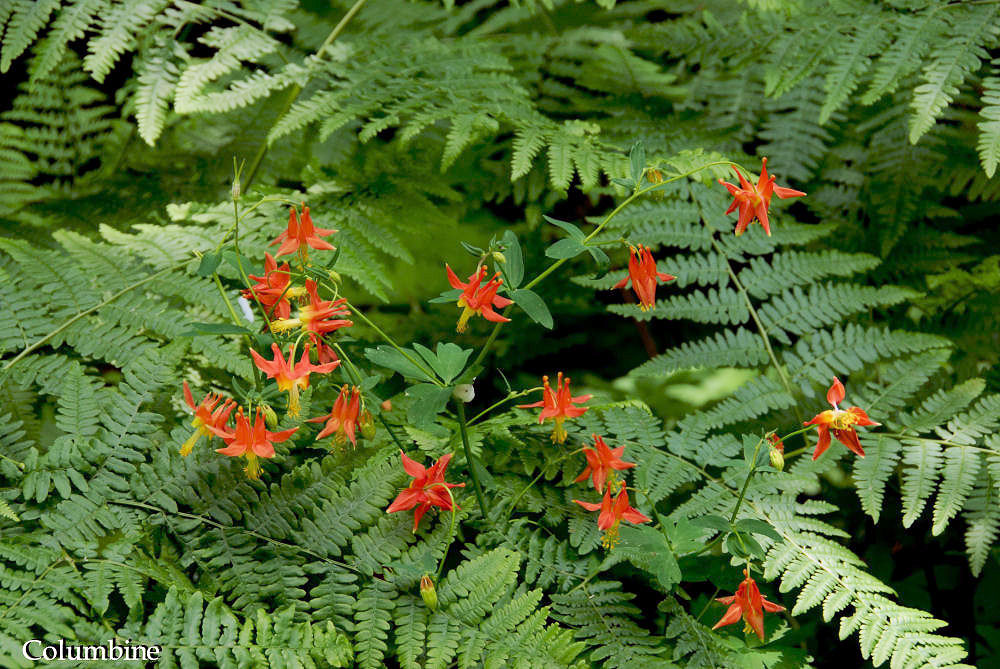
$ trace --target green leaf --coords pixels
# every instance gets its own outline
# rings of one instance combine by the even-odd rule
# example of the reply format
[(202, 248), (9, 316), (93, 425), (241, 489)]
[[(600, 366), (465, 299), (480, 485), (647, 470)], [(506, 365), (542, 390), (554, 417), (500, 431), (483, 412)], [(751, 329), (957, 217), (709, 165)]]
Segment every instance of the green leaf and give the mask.
[(207, 253), (202, 256), (200, 264), (196, 271), (199, 276), (206, 277), (212, 276), (216, 271), (222, 259), (221, 253)]
[(587, 246), (586, 248), (597, 263), (600, 269), (604, 269), (610, 266), (610, 258), (603, 250), (598, 247), (592, 246)]
[(546, 249), (545, 255), (551, 258), (558, 259), (567, 259), (572, 258), (588, 250), (588, 248), (575, 239), (565, 238), (556, 242)]
[(552, 329), (554, 323), (551, 315), (547, 307), (541, 297), (532, 291), (525, 289), (520, 289), (513, 292), (513, 298), (516, 304), (521, 307), (528, 316), (534, 321), (540, 324), (547, 329)]
[(676, 584), (681, 581), (682, 575), (680, 568), (664, 534), (652, 527), (644, 525), (639, 526), (623, 525), (620, 529), (620, 543), (615, 547), (615, 551), (620, 551), (632, 564), (654, 575), (666, 593)]
[(631, 180), (633, 181), (633, 186), (640, 183), (646, 166), (646, 151), (643, 142), (637, 141), (632, 147), (629, 154)]
[(451, 342), (438, 344), (436, 353), (416, 342), (413, 347), (441, 378), (445, 383), (449, 383), (462, 372), (472, 353), (472, 349), (463, 349), (459, 346)]
[(748, 518), (744, 518), (737, 521), (733, 526), (736, 530), (758, 534), (765, 536), (778, 542), (782, 541), (782, 538), (772, 526), (766, 522), (758, 519)]
[(718, 515), (706, 515), (691, 519), (691, 524), (696, 527), (702, 527), (726, 532), (730, 531), (731, 526), (728, 520)]
[(515, 233), (508, 229), (504, 234), (502, 239), (504, 247), (504, 255), (506, 259), (506, 264), (503, 268), (503, 272), (507, 283), (508, 290), (515, 290), (522, 282), (524, 275), (524, 265), (523, 256), (520, 244)]
[(576, 226), (570, 223), (556, 219), (543, 214), (543, 218), (548, 222), (564, 230), (569, 234), (571, 239), (575, 239), (581, 242), (585, 239), (586, 235)]
[[(365, 356), (373, 363), (400, 373), (404, 377), (428, 381), (433, 381), (433, 377), (398, 350), (387, 345), (381, 345), (374, 348), (365, 349)], [(414, 351), (411, 358), (420, 357)]]
[(411, 386), (404, 393), (413, 400), (408, 412), (408, 418), (411, 423), (417, 426), (421, 426), (431, 422), (437, 415), (443, 411), (451, 396), (452, 388), (448, 387), (444, 388), (428, 383)]

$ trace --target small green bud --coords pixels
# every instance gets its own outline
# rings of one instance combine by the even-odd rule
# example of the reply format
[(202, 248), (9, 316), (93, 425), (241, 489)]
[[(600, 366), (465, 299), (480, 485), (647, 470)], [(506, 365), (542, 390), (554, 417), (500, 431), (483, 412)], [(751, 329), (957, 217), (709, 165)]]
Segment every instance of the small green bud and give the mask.
[(359, 422), (360, 432), (363, 438), (368, 439), (373, 439), (376, 433), (376, 428), (372, 414), (368, 410), (364, 410), (359, 417)]
[(340, 274), (333, 270), (328, 270), (328, 275), (331, 280), (338, 284), (342, 282), (342, 278)]
[(420, 594), (425, 604), (431, 611), (435, 611), (438, 606), (438, 599), (433, 581), (429, 575), (427, 574), (422, 576), (420, 583)]
[(766, 438), (769, 445), (769, 457), (771, 465), (779, 471), (783, 470), (784, 464), (784, 445), (782, 441), (774, 432), (768, 434)]
[(506, 264), (507, 260), (504, 254), (498, 251), (494, 251), (492, 254), (494, 261), (501, 264)]
[(277, 415), (275, 411), (271, 406), (265, 404), (261, 406), (264, 414), (266, 425), (271, 428), (276, 427), (278, 423), (278, 419)]

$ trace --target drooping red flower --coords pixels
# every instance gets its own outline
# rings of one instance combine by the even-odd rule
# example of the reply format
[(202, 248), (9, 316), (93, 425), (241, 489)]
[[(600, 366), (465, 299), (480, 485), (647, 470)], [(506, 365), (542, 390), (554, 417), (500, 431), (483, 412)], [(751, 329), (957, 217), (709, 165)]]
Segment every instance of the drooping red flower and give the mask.
[(386, 511), (390, 513), (409, 510), (415, 507), (413, 533), (417, 531), (422, 516), (433, 506), (448, 511), (452, 511), (452, 499), (450, 493), (444, 488), (465, 487), (464, 483), (455, 484), (445, 482), (444, 478), (447, 467), (452, 457), (450, 453), (443, 456), (434, 464), (428, 468), (413, 460), (400, 451), (403, 466), (405, 470), (413, 479), (408, 487), (400, 493)]
[(753, 220), (758, 220), (769, 237), (771, 233), (768, 218), (768, 212), (772, 195), (776, 195), (782, 199), (798, 197), (802, 197), (807, 194), (797, 190), (776, 186), (774, 177), (768, 175), (766, 167), (767, 157), (762, 159), (762, 169), (756, 186), (748, 181), (738, 169), (733, 168), (740, 182), (739, 187), (727, 182), (720, 178), (719, 183), (726, 187), (734, 198), (733, 202), (725, 213), (730, 215), (734, 210), (739, 209), (738, 221), (735, 230), (737, 236), (742, 234)]
[(319, 363), (322, 364), (340, 361), (339, 357), (334, 348), (326, 343), (322, 336), (315, 332), (309, 332), (310, 343), (314, 346), (317, 353)]
[(290, 307), (289, 298), (298, 297), (302, 292), (302, 287), (290, 286), (289, 263), (284, 263), (279, 267), (274, 257), (266, 252), (265, 257), (265, 272), (263, 277), (252, 275), (248, 277), (258, 283), (242, 291), (243, 297), (249, 300), (257, 300), (265, 309), (269, 317), (286, 318), (290, 315)]
[(511, 320), (495, 312), (494, 308), (503, 308), (510, 305), (514, 301), (497, 295), (498, 290), (502, 287), (503, 281), (497, 272), (485, 285), (481, 285), (488, 272), (486, 265), (482, 266), (469, 276), (468, 281), (463, 283), (446, 263), (446, 270), (449, 282), (452, 287), (463, 291), (457, 301), (457, 306), (463, 309), (455, 329), (460, 333), (465, 332), (469, 320), (472, 316), (477, 314), (492, 322), (508, 322)]
[(616, 498), (612, 499), (610, 488), (606, 489), (601, 503), (590, 503), (577, 500), (572, 500), (589, 511), (601, 511), (598, 520), (598, 528), (606, 533), (601, 542), (605, 548), (610, 549), (617, 543), (619, 536), (619, 527), (622, 520), (635, 524), (650, 522), (649, 518), (630, 506), (627, 490), (623, 485)]
[(604, 492), (604, 488), (609, 474), (614, 470), (623, 470), (635, 467), (636, 463), (621, 461), (625, 446), (621, 446), (615, 449), (609, 448), (601, 436), (593, 434), (595, 442), (593, 448), (584, 448), (583, 452), (587, 461), (587, 466), (574, 482), (580, 482), (591, 476), (595, 490), (600, 493)]
[(335, 250), (334, 246), (319, 238), (338, 232), (333, 229), (324, 229), (315, 227), (310, 214), (309, 208), (303, 204), (301, 219), (295, 207), (291, 207), (288, 225), (285, 231), (280, 234), (270, 245), (282, 244), (275, 255), (280, 256), (298, 252), (305, 258), (309, 248), (320, 250)]
[(671, 281), (677, 278), (667, 273), (659, 272), (649, 247), (641, 245), (630, 247), (630, 254), (628, 275), (615, 285), (615, 289), (622, 289), (631, 281), (633, 290), (639, 300), (641, 310), (645, 311), (655, 306), (655, 292), (658, 281)]
[(279, 389), (289, 393), (288, 407), (288, 414), (296, 417), (300, 411), (299, 391), (309, 387), (309, 374), (314, 373), (327, 373), (339, 366), (340, 361), (317, 365), (313, 364), (309, 358), (310, 343), (305, 344), (301, 359), (296, 363), (294, 359), (295, 353), (294, 345), (290, 348), (288, 361), (285, 361), (278, 343), (272, 344), (273, 360), (268, 361), (251, 348), (251, 355), (257, 367), (266, 374), (268, 378), (275, 378)]
[(827, 399), (834, 409), (821, 412), (803, 425), (817, 425), (819, 437), (813, 456), (814, 461), (829, 447), (831, 440), (831, 434), (853, 452), (862, 457), (865, 455), (854, 426), (877, 426), (881, 424), (871, 420), (863, 409), (853, 406), (845, 410), (840, 410), (838, 405), (845, 397), (845, 390), (843, 384), (834, 376), (833, 383), (827, 393)]
[(298, 327), (307, 332), (325, 335), (342, 328), (352, 326), (353, 322), (349, 319), (339, 318), (350, 313), (346, 305), (347, 299), (343, 298), (336, 300), (321, 300), (318, 294), (316, 282), (311, 279), (305, 279), (305, 291), (309, 297), (309, 303), (299, 307), (296, 318), (283, 318), (272, 322), (271, 327), (274, 332), (284, 332)]
[(747, 569), (743, 569), (745, 577), (734, 595), (715, 599), (719, 602), (730, 606), (724, 616), (712, 627), (715, 629), (736, 623), (742, 618), (745, 622), (745, 632), (753, 631), (762, 642), (764, 638), (763, 612), (777, 612), (786, 610), (783, 606), (768, 601), (761, 594), (757, 585)]
[(221, 454), (233, 457), (246, 456), (247, 464), (245, 471), (248, 477), (255, 480), (259, 479), (262, 470), (257, 458), (272, 458), (275, 454), (273, 444), (283, 442), (299, 429), (297, 427), (278, 432), (271, 432), (266, 429), (265, 420), (262, 410), (258, 407), (256, 411), (253, 426), (243, 413), (242, 408), (237, 412), (235, 429), (230, 431), (213, 427), (208, 428), (215, 434), (223, 439), (227, 446), (216, 451)]
[(343, 385), (337, 398), (329, 414), (306, 420), (313, 423), (325, 422), (326, 424), (316, 438), (318, 440), (334, 433), (334, 443), (342, 444), (349, 439), (352, 444), (356, 446), (356, 430), (358, 425), (361, 406), (361, 390), (356, 386), (350, 387)]
[(227, 399), (219, 406), (222, 396), (216, 393), (207, 393), (198, 405), (195, 405), (193, 397), (187, 382), (183, 381), (183, 392), (185, 401), (194, 412), (191, 425), (196, 429), (183, 444), (179, 452), (183, 457), (189, 455), (196, 444), (202, 436), (212, 437), (211, 427), (221, 428), (225, 426), (233, 409), (237, 405), (233, 399)]
[(576, 418), (582, 415), (587, 411), (587, 407), (577, 407), (573, 405), (591, 400), (592, 395), (587, 395), (572, 397), (570, 393), (570, 380), (567, 376), (564, 383), (562, 371), (557, 374), (557, 387), (555, 391), (550, 388), (548, 376), (543, 376), (543, 397), (541, 401), (529, 404), (518, 405), (518, 408), (542, 408), (537, 422), (542, 423), (546, 420), (553, 419), (555, 424), (552, 436), (552, 440), (557, 443), (564, 443), (568, 435), (564, 427), (564, 421), (568, 418)]

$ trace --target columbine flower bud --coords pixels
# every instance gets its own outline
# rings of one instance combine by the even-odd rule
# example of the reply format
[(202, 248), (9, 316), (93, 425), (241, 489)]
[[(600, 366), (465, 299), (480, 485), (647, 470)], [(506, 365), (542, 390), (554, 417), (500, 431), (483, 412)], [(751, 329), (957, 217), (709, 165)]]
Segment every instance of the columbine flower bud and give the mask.
[(782, 440), (774, 433), (769, 433), (766, 438), (769, 444), (769, 454), (770, 464), (779, 471), (783, 470), (784, 462), (784, 446)]
[(649, 168), (646, 173), (646, 177), (650, 183), (662, 183), (664, 179), (663, 175), (661, 171), (655, 168)]
[(420, 583), (420, 593), (425, 605), (432, 611), (436, 611), (438, 604), (438, 599), (433, 581), (429, 575), (426, 574), (422, 576)]
[(359, 426), (362, 437), (366, 439), (373, 439), (376, 433), (376, 428), (372, 414), (368, 410), (364, 410), (359, 417)]
[(391, 400), (387, 399), (382, 402), (380, 406), (383, 411), (388, 412), (392, 410), (392, 405)]
[(265, 419), (266, 425), (272, 428), (276, 427), (278, 422), (278, 418), (276, 413), (274, 409), (268, 405), (264, 404), (266, 405), (262, 405), (262, 409)]
[(328, 270), (328, 275), (331, 280), (338, 284), (342, 283), (342, 278), (340, 274), (333, 270)]
[(464, 403), (469, 403), (474, 399), (475, 395), (473, 384), (459, 384), (454, 388), (453, 395), (455, 398)]
[(507, 260), (504, 254), (498, 251), (491, 253), (494, 261), (501, 264), (506, 264)]
[(233, 179), (231, 190), (231, 196), (234, 201), (238, 201), (241, 196), (241, 187), (240, 182), (238, 176)]

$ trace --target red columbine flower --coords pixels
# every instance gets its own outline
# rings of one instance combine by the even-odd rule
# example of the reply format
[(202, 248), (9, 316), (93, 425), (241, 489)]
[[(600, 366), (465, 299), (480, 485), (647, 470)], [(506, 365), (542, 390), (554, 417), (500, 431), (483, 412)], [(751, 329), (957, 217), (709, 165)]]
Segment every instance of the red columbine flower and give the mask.
[(622, 520), (635, 524), (650, 522), (649, 518), (630, 506), (627, 490), (623, 485), (616, 498), (612, 499), (610, 488), (606, 489), (601, 504), (591, 503), (576, 500), (572, 500), (589, 511), (601, 510), (598, 519), (598, 528), (606, 532), (601, 542), (605, 548), (610, 549), (618, 542), (619, 526)]
[(793, 189), (775, 186), (775, 177), (768, 177), (766, 166), (767, 158), (762, 159), (762, 170), (756, 186), (749, 182), (738, 169), (733, 168), (740, 182), (740, 188), (721, 179), (717, 180), (733, 195), (734, 200), (725, 213), (728, 215), (738, 208), (739, 212), (735, 233), (739, 237), (753, 220), (758, 220), (769, 237), (770, 231), (768, 216), (768, 211), (772, 194), (782, 199), (805, 196), (806, 193)]
[(488, 272), (485, 264), (470, 275), (466, 283), (462, 282), (446, 263), (446, 270), (449, 282), (452, 287), (463, 291), (456, 304), (464, 309), (455, 328), (460, 333), (465, 332), (468, 321), (473, 315), (477, 314), (490, 321), (497, 322), (508, 322), (511, 320), (495, 312), (493, 308), (503, 308), (510, 305), (514, 301), (497, 295), (498, 291), (503, 283), (498, 272), (485, 285), (481, 285)]
[(639, 245), (630, 247), (630, 254), (628, 275), (613, 287), (617, 289), (624, 288), (630, 280), (633, 289), (640, 302), (640, 309), (645, 311), (655, 306), (655, 293), (657, 281), (671, 281), (677, 278), (669, 274), (657, 271), (656, 263), (649, 247)]
[(350, 310), (345, 306), (347, 299), (343, 298), (334, 301), (328, 300), (321, 300), (318, 295), (316, 282), (310, 279), (305, 280), (305, 291), (309, 297), (309, 303), (299, 307), (296, 318), (290, 318), (286, 317), (272, 322), (271, 327), (274, 332), (284, 332), (297, 327), (309, 332), (325, 335), (344, 327), (349, 327), (353, 325), (353, 321), (337, 317), (348, 315)]
[(567, 376), (564, 385), (563, 373), (559, 372), (557, 378), (557, 387), (555, 392), (550, 388), (548, 376), (543, 376), (543, 400), (530, 404), (518, 405), (518, 408), (534, 408), (543, 407), (538, 420), (539, 424), (548, 419), (554, 419), (555, 425), (552, 435), (552, 440), (557, 443), (564, 443), (567, 437), (567, 433), (563, 425), (566, 418), (578, 418), (587, 411), (587, 407), (577, 407), (572, 404), (585, 402), (591, 399), (592, 395), (572, 397), (570, 393), (570, 380)]
[(209, 428), (213, 433), (221, 437), (227, 444), (226, 448), (217, 449), (218, 453), (232, 457), (245, 456), (248, 462), (245, 471), (248, 477), (255, 480), (259, 478), (262, 470), (257, 460), (258, 457), (271, 458), (275, 455), (273, 444), (282, 442), (288, 439), (298, 428), (293, 428), (278, 432), (271, 432), (266, 430), (264, 414), (260, 408), (256, 410), (254, 422), (252, 428), (249, 420), (245, 417), (241, 408), (236, 417), (236, 424), (234, 432), (213, 427)]
[(207, 393), (199, 404), (195, 405), (191, 391), (186, 381), (182, 382), (185, 401), (194, 412), (194, 416), (191, 423), (195, 430), (183, 444), (179, 452), (183, 456), (189, 455), (195, 445), (203, 435), (211, 439), (212, 434), (210, 427), (221, 428), (225, 426), (232, 411), (236, 404), (233, 399), (226, 399), (221, 406), (216, 407), (222, 399), (221, 394)]
[(409, 487), (401, 492), (387, 509), (387, 513), (410, 510), (415, 507), (413, 533), (417, 531), (421, 518), (430, 507), (435, 506), (447, 511), (452, 510), (452, 498), (445, 488), (464, 487), (464, 483), (456, 484), (446, 483), (444, 479), (446, 470), (452, 456), (450, 453), (441, 457), (435, 464), (428, 468), (413, 460), (400, 451), (404, 469), (413, 479)]
[(270, 245), (281, 244), (276, 254), (280, 256), (298, 252), (306, 259), (308, 247), (320, 250), (335, 250), (334, 246), (319, 238), (338, 232), (333, 229), (315, 228), (308, 207), (303, 204), (303, 210), (301, 220), (295, 207), (291, 208), (287, 229), (278, 236)]
[(741, 582), (735, 594), (731, 596), (716, 598), (718, 602), (731, 606), (721, 619), (714, 625), (713, 629), (736, 623), (741, 617), (745, 622), (745, 632), (754, 631), (760, 640), (764, 641), (763, 612), (767, 611), (772, 613), (786, 610), (782, 606), (768, 601), (762, 596), (754, 580), (749, 574), (748, 570), (744, 569), (745, 579)]
[(265, 257), (265, 273), (263, 277), (252, 275), (248, 278), (258, 282), (250, 288), (242, 291), (243, 297), (249, 300), (254, 299), (260, 302), (264, 307), (269, 316), (276, 316), (280, 318), (287, 318), (290, 313), (290, 306), (288, 298), (297, 297), (304, 293), (302, 287), (289, 286), (290, 279), (288, 262), (278, 266), (274, 257), (266, 252)]
[(308, 388), (310, 372), (327, 373), (339, 366), (339, 361), (318, 365), (314, 365), (309, 359), (309, 352), (310, 344), (305, 344), (300, 362), (294, 362), (295, 349), (294, 344), (290, 349), (288, 361), (284, 359), (279, 344), (272, 344), (273, 360), (269, 361), (253, 350), (250, 351), (256, 366), (270, 378), (274, 378), (277, 382), (279, 390), (289, 392), (288, 409), (288, 415), (297, 416), (300, 410), (299, 390)]
[(600, 435), (592, 434), (595, 441), (594, 448), (584, 448), (583, 451), (587, 461), (587, 466), (574, 482), (584, 481), (590, 474), (595, 490), (599, 493), (603, 492), (609, 474), (614, 470), (623, 470), (635, 467), (636, 463), (626, 462), (620, 459), (626, 446), (621, 446), (615, 449), (610, 449)]
[(833, 410), (825, 410), (803, 425), (817, 425), (819, 437), (813, 456), (814, 461), (829, 447), (831, 433), (849, 449), (861, 457), (865, 455), (856, 432), (853, 426), (877, 426), (881, 424), (871, 420), (863, 409), (853, 406), (845, 410), (839, 409), (839, 403), (843, 401), (845, 394), (844, 386), (835, 376), (833, 382), (827, 394), (827, 400), (833, 406)]
[(317, 441), (330, 434), (334, 434), (334, 443), (343, 444), (348, 438), (356, 447), (356, 438), (355, 434), (358, 423), (361, 406), (361, 390), (356, 386), (350, 387), (343, 385), (330, 413), (319, 417), (308, 419), (307, 422), (317, 423), (326, 421), (326, 425), (316, 437)]

